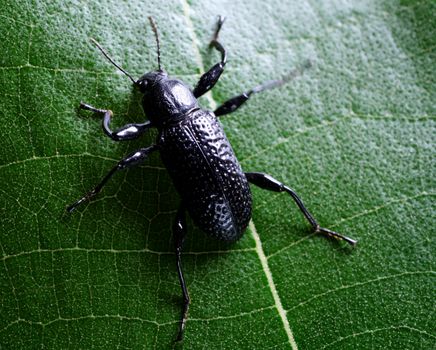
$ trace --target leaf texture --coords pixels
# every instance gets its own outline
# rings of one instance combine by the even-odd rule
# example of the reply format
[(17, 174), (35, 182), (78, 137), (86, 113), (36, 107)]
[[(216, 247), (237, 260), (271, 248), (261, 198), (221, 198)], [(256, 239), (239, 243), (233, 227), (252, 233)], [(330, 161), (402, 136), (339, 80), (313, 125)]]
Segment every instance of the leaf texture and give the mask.
[[(435, 87), (436, 7), (433, 1), (392, 0), (262, 1), (249, 2), (207, 1), (17, 1), (3, 0), (0, 5), (0, 115), (1, 119), (0, 160), (0, 231), (0, 347), (6, 349), (111, 349), (162, 349), (183, 347), (190, 349), (435, 349), (434, 199), (435, 193)], [(114, 126), (144, 120), (138, 92), (89, 42), (90, 37), (97, 39), (126, 70), (136, 77), (157, 68), (156, 45), (146, 16), (154, 16), (160, 35), (163, 68), (194, 86), (202, 73), (219, 60), (219, 55), (208, 47), (218, 13), (228, 18), (219, 37), (230, 55), (226, 70), (213, 92), (201, 98), (201, 105), (212, 109), (229, 98), (262, 82), (282, 76), (309, 58), (315, 65), (300, 77), (281, 88), (255, 95), (237, 112), (222, 118), (222, 123), (245, 171), (267, 172), (296, 190), (321, 224), (360, 240), (355, 249), (313, 234), (289, 197), (253, 188), (254, 205), (253, 220), (244, 238), (232, 246), (213, 241), (190, 225), (183, 258), (185, 274), (192, 300), (184, 343), (174, 344), (180, 311), (181, 293), (176, 274), (171, 229), (179, 199), (157, 153), (141, 166), (116, 175), (96, 199), (68, 217), (63, 208), (85, 193), (126, 153), (152, 143), (157, 134), (154, 130), (138, 141), (116, 144), (102, 134), (98, 117), (77, 109), (80, 100), (114, 111)]]

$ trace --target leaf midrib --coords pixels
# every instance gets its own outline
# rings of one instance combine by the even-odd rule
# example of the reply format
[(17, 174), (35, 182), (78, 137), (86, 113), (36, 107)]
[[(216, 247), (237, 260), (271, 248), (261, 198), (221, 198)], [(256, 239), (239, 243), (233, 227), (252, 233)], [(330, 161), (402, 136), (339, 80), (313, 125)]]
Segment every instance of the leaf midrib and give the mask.
[[(276, 287), (273, 278), (271, 271), (269, 267), (267, 258), (263, 250), (261, 241), (252, 218), (249, 223), (250, 233), (256, 244), (256, 248), (255, 249), (265, 275), (267, 279), (269, 288), (273, 298), (275, 307), (281, 320), (290, 345), (293, 350), (298, 350), (298, 347), (292, 332), (286, 315), (286, 311), (283, 307)], [(205, 66), (200, 53), (200, 50), (197, 44), (199, 42), (197, 38), (193, 24), (190, 18), (190, 7), (187, 0), (182, 0), (183, 14), (187, 23), (188, 29), (190, 33), (194, 54), (196, 60), (201, 74), (205, 74)], [(214, 100), (211, 90), (205, 94), (211, 109), (215, 110), (219, 104)]]

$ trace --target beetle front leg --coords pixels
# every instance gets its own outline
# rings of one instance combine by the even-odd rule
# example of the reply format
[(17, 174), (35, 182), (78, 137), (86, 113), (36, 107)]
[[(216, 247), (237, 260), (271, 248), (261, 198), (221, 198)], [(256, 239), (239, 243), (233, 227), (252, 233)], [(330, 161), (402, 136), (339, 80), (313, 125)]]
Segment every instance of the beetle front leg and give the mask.
[(125, 158), (118, 162), (118, 164), (114, 167), (108, 173), (95, 188), (90, 191), (84, 196), (66, 208), (69, 213), (73, 212), (78, 206), (94, 197), (101, 191), (103, 187), (107, 182), (117, 171), (130, 167), (137, 165), (145, 160), (151, 152), (157, 149), (156, 144), (147, 148), (142, 148), (130, 154)]
[(112, 131), (109, 126), (113, 112), (110, 110), (99, 109), (91, 106), (91, 105), (81, 102), (79, 108), (92, 111), (92, 112), (104, 114), (102, 125), (105, 134), (115, 141), (122, 141), (135, 139), (139, 137), (147, 130), (152, 127), (151, 122), (147, 121), (143, 123), (138, 123), (128, 124), (120, 128), (115, 131)]
[(302, 201), (296, 193), (292, 189), (276, 180), (272, 176), (262, 173), (253, 172), (245, 173), (245, 174), (249, 182), (261, 188), (277, 192), (286, 192), (290, 195), (296, 203), (303, 214), (312, 226), (316, 233), (322, 233), (328, 236), (343, 240), (352, 245), (356, 245), (357, 241), (353, 239), (331, 230), (324, 228), (320, 227), (320, 226), (312, 215), (307, 209), (304, 205)]
[(201, 96), (211, 89), (212, 89), (219, 79), (224, 69), (227, 59), (227, 55), (226, 51), (222, 45), (218, 40), (218, 36), (225, 19), (223, 16), (219, 16), (216, 30), (210, 43), (209, 46), (217, 49), (221, 54), (221, 62), (216, 64), (207, 72), (202, 75), (199, 81), (193, 91), (194, 96), (197, 98)]
[(188, 292), (182, 269), (181, 260), (182, 249), (187, 230), (186, 228), (185, 209), (182, 204), (181, 204), (177, 214), (176, 220), (173, 227), (174, 241), (176, 257), (176, 263), (179, 281), (181, 286), (183, 297), (183, 301), (181, 317), (179, 325), (179, 329), (176, 341), (180, 341), (183, 339), (183, 335), (186, 324), (190, 301)]

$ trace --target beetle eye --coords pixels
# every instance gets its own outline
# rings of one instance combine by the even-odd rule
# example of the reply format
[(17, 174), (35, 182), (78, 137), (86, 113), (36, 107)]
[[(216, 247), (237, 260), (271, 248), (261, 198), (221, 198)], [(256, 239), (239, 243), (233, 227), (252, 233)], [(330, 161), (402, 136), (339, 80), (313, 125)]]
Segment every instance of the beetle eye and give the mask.
[(141, 80), (137, 82), (137, 84), (139, 88), (142, 93), (145, 93), (148, 83), (148, 81), (144, 79), (145, 80)]

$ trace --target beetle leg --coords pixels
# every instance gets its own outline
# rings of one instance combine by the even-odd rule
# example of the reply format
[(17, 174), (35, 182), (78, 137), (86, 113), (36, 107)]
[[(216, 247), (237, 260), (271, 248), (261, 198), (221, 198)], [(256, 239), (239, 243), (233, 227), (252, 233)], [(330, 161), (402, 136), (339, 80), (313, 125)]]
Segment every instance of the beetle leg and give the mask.
[(328, 236), (343, 240), (352, 245), (356, 245), (357, 241), (353, 239), (338, 233), (325, 228), (320, 227), (316, 220), (304, 205), (302, 201), (296, 193), (292, 189), (281, 183), (269, 175), (262, 173), (253, 172), (245, 173), (245, 174), (249, 182), (261, 188), (277, 192), (286, 192), (291, 196), (313, 228), (316, 233), (322, 233)]
[(224, 69), (227, 59), (227, 55), (226, 51), (222, 45), (218, 40), (219, 32), (225, 20), (225, 17), (219, 16), (218, 19), (217, 28), (209, 45), (209, 46), (217, 49), (221, 54), (221, 61), (209, 69), (209, 71), (203, 74), (200, 79), (193, 91), (194, 96), (197, 98), (201, 96), (211, 89), (216, 84), (220, 77)]
[(242, 105), (252, 96), (250, 95), (257, 93), (277, 87), (281, 86), (302, 74), (304, 70), (311, 67), (312, 63), (309, 59), (300, 68), (296, 68), (280, 79), (268, 81), (249, 90), (237, 96), (235, 96), (226, 101), (213, 112), (217, 117), (220, 116), (231, 113), (238, 109)]
[(186, 324), (190, 301), (190, 300), (185, 280), (183, 274), (181, 262), (181, 257), (183, 244), (186, 234), (186, 227), (185, 210), (182, 203), (177, 214), (176, 220), (173, 227), (174, 241), (176, 257), (176, 261), (178, 276), (182, 291), (183, 297), (182, 313), (179, 325), (179, 330), (177, 338), (177, 341), (181, 341), (183, 339), (183, 335)]
[(146, 159), (151, 152), (157, 149), (157, 145), (153, 145), (147, 148), (142, 148), (130, 154), (119, 162), (116, 166), (112, 168), (109, 172), (101, 181), (95, 188), (90, 191), (84, 196), (66, 208), (69, 213), (73, 212), (79, 205), (91, 199), (97, 195), (101, 191), (103, 187), (107, 182), (117, 171), (130, 167), (137, 165)]
[(128, 124), (120, 128), (115, 131), (112, 131), (109, 126), (113, 112), (110, 110), (99, 109), (91, 106), (85, 103), (81, 102), (79, 108), (92, 111), (92, 112), (104, 114), (102, 125), (105, 134), (115, 141), (122, 141), (135, 139), (139, 137), (147, 130), (152, 127), (151, 122), (147, 121), (143, 123)]

